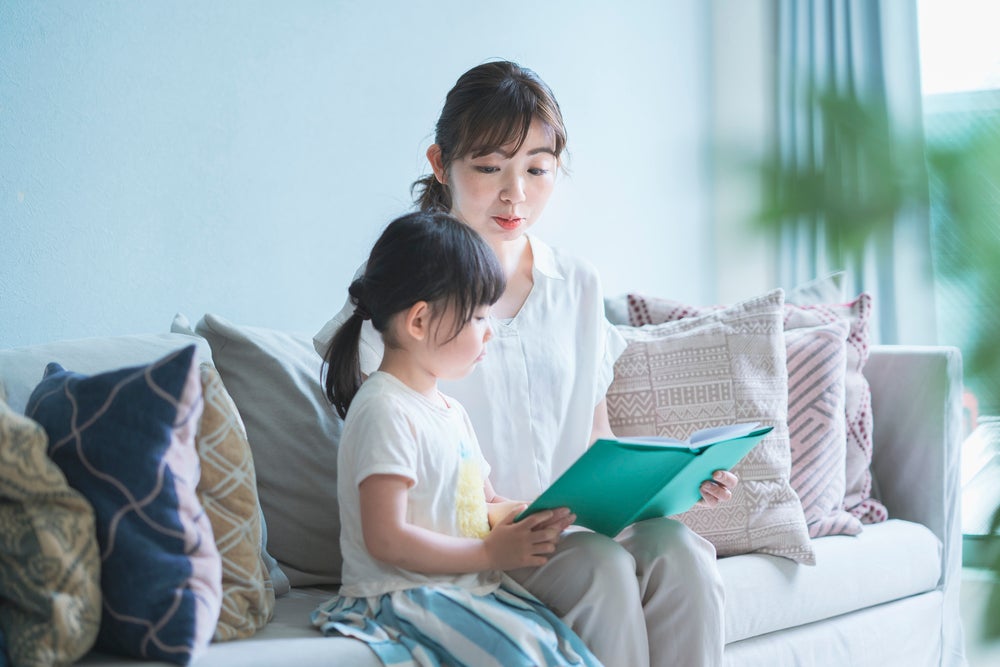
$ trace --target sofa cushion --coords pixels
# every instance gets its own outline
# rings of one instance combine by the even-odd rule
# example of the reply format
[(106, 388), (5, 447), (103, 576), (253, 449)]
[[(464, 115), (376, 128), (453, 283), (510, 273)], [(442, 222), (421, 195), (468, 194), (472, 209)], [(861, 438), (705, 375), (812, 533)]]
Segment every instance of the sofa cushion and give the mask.
[(244, 428), (236, 407), (224, 386), (218, 372), (211, 364), (201, 363), (200, 368), (204, 407), (196, 438), (196, 445), (201, 465), (197, 494), (208, 516), (222, 561), (222, 608), (213, 639), (219, 641), (248, 637), (267, 624), (273, 614), (275, 595), (270, 575), (261, 557), (262, 524), (253, 459)]
[(89, 376), (67, 371), (54, 362), (47, 367), (45, 377), (29, 398), (26, 415), (40, 423), (49, 437), (48, 455), (61, 468), (71, 486), (83, 494), (94, 508), (101, 556), (101, 586), (105, 607), (96, 645), (111, 652), (145, 659), (154, 658), (186, 665), (209, 645), (219, 616), (221, 592), (221, 564), (208, 519), (196, 496), (199, 467), (194, 438), (203, 403), (193, 344), (152, 363)]
[[(194, 667), (271, 667), (287, 665), (306, 666), (324, 665), (350, 667), (380, 667), (382, 663), (366, 643), (356, 639), (345, 637), (324, 637), (310, 624), (310, 613), (336, 593), (336, 587), (295, 587), (287, 594), (277, 599), (273, 620), (251, 638), (232, 642), (214, 643)], [(123, 667), (120, 659), (93, 651), (78, 664), (88, 667)]]
[(846, 368), (846, 338), (849, 328), (845, 321), (837, 321), (817, 326), (793, 329), (785, 331), (789, 389), (789, 409), (788, 420), (792, 460), (791, 483), (801, 501), (811, 537), (859, 533), (862, 529), (860, 521), (844, 509), (846, 477), (845, 394)]
[[(833, 504), (823, 503), (826, 507), (839, 507), (842, 503), (849, 514), (866, 523), (884, 520), (887, 514), (883, 505), (870, 497), (872, 482), (870, 467), (872, 454), (871, 401), (868, 383), (862, 372), (868, 356), (871, 297), (864, 293), (849, 303), (791, 304), (786, 302), (784, 312), (785, 332), (802, 328), (812, 328), (841, 321), (848, 324), (844, 380), (844, 428), (830, 444), (838, 455), (844, 450), (844, 496)], [(697, 306), (665, 299), (631, 294), (627, 297), (630, 321), (635, 325), (673, 321), (716, 311), (724, 306)], [(817, 523), (817, 508), (807, 506), (805, 510), (813, 516), (811, 531), (815, 536), (830, 534), (853, 534), (860, 530), (859, 521), (851, 521), (837, 508)], [(789, 415), (802, 413), (813, 399), (808, 393), (789, 396)], [(797, 430), (792, 436), (791, 445), (795, 455), (811, 451), (810, 443), (801, 441), (801, 435), (808, 431)], [(803, 467), (810, 465), (811, 459), (800, 456), (792, 459), (793, 478), (803, 479)], [(829, 493), (840, 485), (839, 475), (820, 480), (812, 470), (806, 476), (822, 483)], [(832, 289), (825, 289), (824, 294), (834, 293)], [(834, 469), (826, 467), (827, 472), (833, 474)], [(830, 281), (818, 281), (824, 286)]]
[(847, 321), (850, 326), (847, 344), (845, 388), (846, 440), (846, 470), (845, 509), (865, 523), (874, 523), (885, 520), (888, 514), (883, 504), (872, 497), (872, 476), (870, 470), (873, 452), (873, 419), (870, 386), (863, 373), (870, 351), (870, 322), (872, 315), (872, 298), (864, 292), (848, 303), (793, 305), (786, 306), (785, 329), (813, 326), (835, 321)]
[(46, 364), (56, 362), (79, 373), (92, 374), (134, 365), (149, 363), (178, 348), (196, 343), (198, 358), (203, 361), (211, 361), (211, 351), (207, 342), (172, 333), (160, 334), (144, 334), (59, 341), (32, 346), (0, 350), (0, 394), (5, 394), (8, 405), (16, 412), (23, 413), (30, 394), (42, 379)]
[(13, 411), (0, 399), (0, 554), (0, 599), (0, 629), (12, 639), (6, 649), (14, 665), (69, 665), (88, 651), (96, 639), (101, 616), (100, 569), (93, 510), (84, 497), (68, 485), (65, 476), (46, 454), (47, 438), (43, 429), (35, 422)]
[(726, 590), (725, 626), (727, 643), (821, 620), (932, 590), (938, 585), (941, 573), (941, 543), (924, 525), (901, 520), (890, 520), (884, 523), (868, 526), (857, 536), (830, 536), (812, 540), (818, 565), (812, 568), (801, 568), (788, 561), (763, 554), (751, 554), (718, 560), (718, 565)]
[(788, 394), (784, 340), (782, 330), (783, 294), (780, 290), (696, 317), (644, 327), (617, 327), (630, 344), (616, 362), (614, 379), (606, 395), (611, 429), (619, 436), (659, 435), (684, 439), (697, 429), (741, 422), (757, 422), (775, 428), (732, 470), (741, 478), (732, 499), (714, 508), (699, 505), (676, 517), (714, 544), (720, 556), (761, 551), (811, 565), (814, 558), (800, 501), (790, 485), (790, 454), (786, 418)]
[(206, 313), (194, 329), (210, 343), (214, 362), (244, 421), (255, 464), (260, 501), (267, 522), (268, 548), (293, 586), (339, 582), (342, 562), (339, 541), (340, 524), (337, 497), (336, 459), (342, 423), (323, 394), (320, 378), (322, 360), (312, 347), (311, 337), (266, 328), (236, 325), (220, 317)]

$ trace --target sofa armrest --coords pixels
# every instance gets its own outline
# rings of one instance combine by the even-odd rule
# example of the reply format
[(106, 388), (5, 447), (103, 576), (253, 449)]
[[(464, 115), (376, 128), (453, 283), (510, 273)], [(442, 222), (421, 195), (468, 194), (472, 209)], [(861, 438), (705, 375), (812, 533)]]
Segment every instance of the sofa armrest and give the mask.
[(959, 350), (951, 347), (875, 346), (864, 370), (872, 391), (874, 495), (885, 504), (891, 517), (914, 521), (929, 527), (945, 544), (953, 531), (959, 531), (958, 510), (960, 495), (960, 477), (959, 458), (962, 441), (962, 364)]
[(939, 587), (944, 595), (942, 636), (944, 665), (964, 664), (964, 644), (959, 605), (962, 561), (960, 459), (963, 436), (962, 394), (963, 390), (961, 353), (957, 348), (943, 346), (875, 346), (864, 370), (871, 387), (873, 420), (873, 495), (884, 503), (891, 517), (918, 522), (929, 528), (941, 541), (941, 576)]

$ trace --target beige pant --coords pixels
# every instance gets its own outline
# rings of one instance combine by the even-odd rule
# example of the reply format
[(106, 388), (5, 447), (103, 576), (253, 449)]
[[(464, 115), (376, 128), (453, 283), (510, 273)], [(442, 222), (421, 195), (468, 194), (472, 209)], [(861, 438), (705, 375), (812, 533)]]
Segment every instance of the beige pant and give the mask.
[(721, 665), (724, 640), (724, 591), (716, 563), (716, 553), (712, 544), (678, 522), (668, 519), (651, 519), (631, 526), (613, 540), (599, 534), (578, 530), (567, 532), (547, 564), (538, 568), (523, 568), (508, 573), (564, 619), (576, 631), (606, 667), (692, 667)]

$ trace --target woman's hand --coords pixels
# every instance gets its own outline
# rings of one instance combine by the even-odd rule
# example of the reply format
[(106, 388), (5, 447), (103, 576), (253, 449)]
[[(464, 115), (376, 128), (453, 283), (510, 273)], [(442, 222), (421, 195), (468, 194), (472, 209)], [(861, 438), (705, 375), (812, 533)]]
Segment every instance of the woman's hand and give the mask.
[(732, 494), (739, 482), (738, 477), (731, 472), (724, 470), (718, 470), (713, 473), (712, 479), (704, 481), (700, 488), (702, 496), (702, 502), (709, 507), (713, 507), (732, 498)]

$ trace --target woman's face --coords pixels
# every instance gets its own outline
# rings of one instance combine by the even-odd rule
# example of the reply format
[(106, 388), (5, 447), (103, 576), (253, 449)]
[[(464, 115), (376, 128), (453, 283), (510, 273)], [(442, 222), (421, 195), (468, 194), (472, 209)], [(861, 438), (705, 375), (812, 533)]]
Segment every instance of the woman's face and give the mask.
[(454, 160), (445, 174), (441, 167), (439, 150), (435, 161), (435, 145), (428, 152), (436, 177), (449, 187), (452, 200), (452, 214), (474, 229), (491, 245), (520, 238), (540, 217), (553, 190), (558, 161), (554, 151), (555, 141), (544, 125), (536, 119), (531, 124), (527, 135), (519, 150), (512, 154), (513, 145), (507, 146), (493, 153), (476, 157), (469, 155)]

